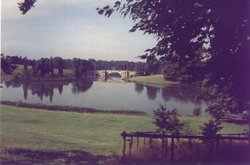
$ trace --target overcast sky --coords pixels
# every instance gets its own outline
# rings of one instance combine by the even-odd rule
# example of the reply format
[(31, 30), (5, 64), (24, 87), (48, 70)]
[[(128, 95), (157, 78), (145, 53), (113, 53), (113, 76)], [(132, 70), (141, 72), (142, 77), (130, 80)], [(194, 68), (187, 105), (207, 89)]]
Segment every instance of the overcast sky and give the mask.
[(30, 58), (52, 57), (59, 56), (66, 58), (70, 58), (77, 57), (87, 59), (91, 58), (107, 60), (123, 60), (138, 61), (137, 56), (143, 54), (147, 48), (152, 48), (155, 44), (155, 39), (148, 35), (144, 35), (140, 32), (128, 33), (129, 29), (133, 26), (134, 22), (129, 19), (125, 19), (118, 14), (114, 14), (110, 18), (97, 14), (96, 9), (98, 7), (102, 7), (107, 4), (112, 4), (112, 0), (38, 0), (34, 7), (25, 15), (21, 15), (20, 11), (18, 10), (17, 3), (23, 0), (3, 0), (1, 6), (1, 52), (5, 54), (22, 56), (26, 56)]

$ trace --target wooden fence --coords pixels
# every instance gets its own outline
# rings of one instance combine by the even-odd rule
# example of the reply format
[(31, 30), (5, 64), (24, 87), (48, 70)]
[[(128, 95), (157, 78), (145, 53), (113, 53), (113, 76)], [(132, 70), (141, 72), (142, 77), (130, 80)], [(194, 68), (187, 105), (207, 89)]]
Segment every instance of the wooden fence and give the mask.
[[(128, 133), (124, 131), (121, 135), (123, 139), (122, 155), (122, 159), (125, 160), (126, 158), (126, 151), (128, 146), (128, 152), (129, 156), (131, 156), (131, 152), (134, 142), (136, 145), (136, 150), (138, 153), (139, 143), (141, 138), (143, 141), (144, 146), (145, 144), (146, 139), (148, 139), (149, 145), (150, 148), (152, 145), (153, 139), (161, 140), (161, 145), (163, 149), (167, 149), (168, 145), (168, 141), (170, 140), (170, 161), (174, 161), (174, 155), (175, 141), (179, 142), (182, 139), (188, 141), (188, 143), (191, 147), (193, 139), (194, 140), (204, 140), (206, 137), (200, 135), (200, 136), (176, 135), (170, 135), (161, 133), (151, 132), (132, 132)], [(248, 141), (250, 148), (250, 135), (248, 134), (219, 134), (209, 140), (212, 140), (215, 145), (215, 158), (217, 158), (219, 153), (218, 154), (220, 142), (221, 140), (240, 141)]]

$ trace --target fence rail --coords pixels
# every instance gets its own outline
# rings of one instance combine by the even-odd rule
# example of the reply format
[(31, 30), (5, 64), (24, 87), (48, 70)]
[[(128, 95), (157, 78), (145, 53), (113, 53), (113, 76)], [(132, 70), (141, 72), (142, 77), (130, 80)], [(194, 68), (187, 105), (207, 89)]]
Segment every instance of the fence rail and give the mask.
[[(170, 146), (170, 161), (174, 161), (174, 156), (175, 140), (179, 141), (182, 139), (186, 139), (191, 146), (192, 140), (202, 140), (207, 139), (207, 137), (200, 135), (195, 136), (183, 135), (171, 135), (162, 133), (150, 132), (132, 132), (128, 133), (123, 131), (121, 135), (123, 139), (122, 156), (123, 161), (126, 157), (126, 151), (127, 145), (128, 143), (129, 154), (131, 157), (131, 151), (133, 146), (134, 140), (135, 138), (136, 140), (136, 149), (138, 152), (138, 149), (140, 138), (143, 138), (144, 144), (147, 137), (149, 140), (149, 144), (151, 147), (153, 139), (161, 139), (162, 141), (162, 148), (167, 148), (168, 144), (168, 139), (172, 140), (171, 141)], [(234, 141), (232, 140), (239, 141), (248, 141), (250, 147), (250, 134), (218, 134), (214, 137), (211, 137), (210, 140), (213, 140), (215, 145), (215, 157), (218, 157), (218, 153), (220, 141), (223, 140), (227, 140)]]

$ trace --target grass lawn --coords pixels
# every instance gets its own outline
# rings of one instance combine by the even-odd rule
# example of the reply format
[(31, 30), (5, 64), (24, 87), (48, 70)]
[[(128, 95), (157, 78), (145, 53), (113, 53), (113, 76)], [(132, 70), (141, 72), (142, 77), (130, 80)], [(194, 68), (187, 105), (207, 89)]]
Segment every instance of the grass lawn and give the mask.
[[(1, 132), (0, 155), (0, 164), (92, 164), (119, 164), (115, 155), (119, 155), (121, 152), (122, 139), (120, 135), (122, 131), (153, 131), (154, 129), (151, 116), (138, 116), (114, 114), (97, 114), (47, 111), (35, 109), (31, 109), (9, 106), (1, 105)], [(182, 116), (181, 120), (187, 124), (184, 130), (185, 133), (195, 133), (199, 132), (199, 126), (203, 124), (209, 118), (205, 117)], [(245, 125), (241, 126), (227, 123), (222, 133), (234, 133), (241, 132), (248, 127)]]
[(131, 81), (137, 82), (143, 84), (157, 85), (161, 85), (165, 86), (166, 85), (170, 85), (179, 84), (179, 82), (166, 81), (163, 76), (164, 75), (158, 74), (160, 75), (143, 76), (134, 77), (129, 79)]
[(153, 130), (150, 117), (131, 116), (125, 115), (103, 114), (73, 113), (69, 112), (55, 112), (20, 108), (1, 105), (1, 148), (20, 148), (36, 150), (86, 150), (93, 153), (100, 154), (109, 154), (120, 151), (121, 145), (121, 138), (120, 133), (125, 130), (128, 131), (144, 131)]
[[(121, 138), (120, 133), (123, 131), (153, 131), (154, 127), (152, 123), (152, 117), (148, 116), (135, 116), (129, 115), (107, 114), (93, 114), (83, 113), (61, 112), (43, 111), (41, 110), (27, 109), (1, 105), (1, 148), (19, 148), (37, 150), (85, 150), (97, 154), (110, 154), (120, 152), (121, 146)], [(203, 124), (207, 119), (207, 117), (200, 117), (182, 116), (181, 120), (188, 124), (183, 131), (187, 133), (195, 133), (199, 132), (199, 126)], [(223, 133), (234, 133), (241, 132), (245, 129), (247, 129), (247, 125), (242, 126), (233, 124), (225, 123)]]

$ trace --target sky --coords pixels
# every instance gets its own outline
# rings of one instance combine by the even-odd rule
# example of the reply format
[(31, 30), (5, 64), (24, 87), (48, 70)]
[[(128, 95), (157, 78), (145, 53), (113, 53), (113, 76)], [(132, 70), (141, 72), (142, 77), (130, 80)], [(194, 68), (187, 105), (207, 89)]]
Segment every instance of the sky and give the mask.
[(112, 15), (108, 18), (98, 14), (95, 9), (98, 7), (102, 7), (108, 4), (112, 5), (115, 0), (37, 0), (35, 7), (30, 10), (26, 15), (22, 15), (18, 8), (17, 2), (22, 2), (22, 0), (1, 0), (1, 53), (8, 55), (16, 55), (36, 59), (43, 57), (51, 57), (59, 56), (63, 58), (72, 58), (76, 57), (84, 59), (93, 58), (99, 60), (118, 60), (141, 61), (137, 57), (138, 55), (142, 55), (146, 49), (151, 48), (156, 44), (156, 40), (153, 36), (145, 35), (141, 32), (130, 33), (129, 30), (134, 24), (134, 22), (128, 18), (125, 18), (116, 13)]

